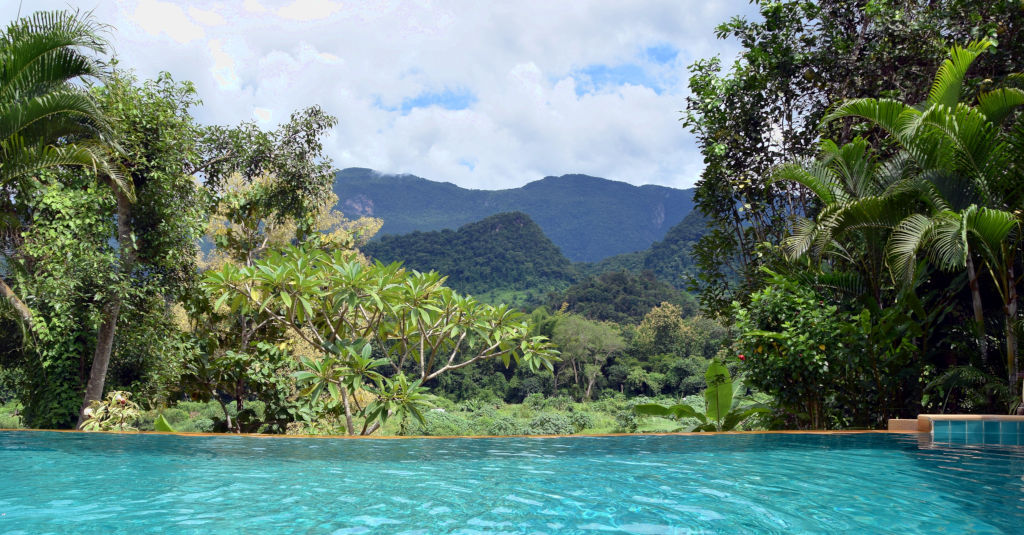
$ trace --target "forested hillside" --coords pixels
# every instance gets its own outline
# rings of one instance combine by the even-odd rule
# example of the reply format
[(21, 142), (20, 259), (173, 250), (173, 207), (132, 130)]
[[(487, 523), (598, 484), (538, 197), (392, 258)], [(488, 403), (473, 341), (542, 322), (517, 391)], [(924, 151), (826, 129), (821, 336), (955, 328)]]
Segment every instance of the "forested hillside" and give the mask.
[(594, 262), (615, 255), (644, 249), (664, 237), (666, 232), (692, 211), (692, 191), (651, 185), (639, 186), (578, 174), (544, 178), (516, 189), (500, 190), (468, 190), (449, 183), (436, 182), (410, 175), (384, 175), (369, 169), (349, 168), (337, 173), (333, 189), (339, 200), (336, 209), (351, 217), (370, 216), (383, 219), (382, 235), (458, 228), (463, 225), (502, 212), (520, 211), (530, 216), (569, 259), (575, 262)]
[(397, 236), (387, 236), (363, 246), (363, 252), (376, 260), (386, 263), (401, 261), (406, 267), (421, 271), (435, 270), (448, 276), (448, 285), (457, 290), (476, 295), (498, 292), (517, 291), (534, 301), (553, 289), (563, 289), (573, 282), (576, 276), (569, 261), (529, 216), (520, 212), (512, 212), (495, 215), (453, 230), (418, 232)]
[(690, 255), (692, 245), (700, 237), (704, 227), (704, 220), (695, 211), (673, 227), (664, 238), (645, 250), (612, 257), (597, 263), (571, 263), (530, 217), (520, 211), (492, 216), (456, 229), (385, 236), (365, 245), (362, 250), (374, 259), (387, 263), (399, 261), (407, 267), (421, 271), (435, 270), (448, 276), (451, 287), (491, 302), (505, 302), (527, 309), (546, 303), (557, 309), (561, 302), (571, 303), (573, 311), (595, 319), (622, 321), (636, 321), (653, 306), (665, 301), (678, 304), (689, 303), (685, 308), (695, 310), (695, 305), (680, 290), (684, 289), (694, 263)]
[(686, 289), (689, 279), (696, 275), (696, 262), (692, 255), (694, 246), (705, 233), (707, 219), (697, 210), (691, 212), (680, 222), (671, 228), (661, 240), (652, 244), (649, 249), (613, 256), (596, 263), (580, 263), (575, 266), (581, 275), (597, 275), (625, 270), (637, 274), (648, 272), (652, 273), (659, 279), (679, 289)]

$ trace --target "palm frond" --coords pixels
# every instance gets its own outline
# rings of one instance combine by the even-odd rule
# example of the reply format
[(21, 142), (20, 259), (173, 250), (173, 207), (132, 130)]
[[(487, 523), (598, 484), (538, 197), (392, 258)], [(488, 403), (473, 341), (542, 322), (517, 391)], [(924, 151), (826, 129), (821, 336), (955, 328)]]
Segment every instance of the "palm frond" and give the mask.
[(966, 48), (955, 45), (950, 49), (949, 56), (941, 65), (937, 72), (927, 100), (927, 105), (940, 105), (953, 108), (960, 100), (964, 76), (976, 58), (992, 45), (991, 41), (983, 40), (969, 43)]
[(981, 93), (978, 98), (978, 109), (991, 123), (998, 125), (1016, 108), (1024, 105), (1024, 90), (1016, 88), (999, 88), (992, 91)]
[(911, 107), (894, 99), (879, 99), (863, 98), (848, 100), (844, 102), (826, 116), (822, 121), (829, 122), (843, 118), (860, 118), (868, 120), (874, 123), (891, 134), (896, 135), (900, 132), (908, 117), (919, 113)]
[(2, 63), (0, 70), (0, 101), (11, 101), (29, 95), (35, 95), (66, 83), (71, 80), (89, 77), (102, 77), (104, 69), (95, 56), (105, 53), (108, 44), (102, 36), (105, 27), (97, 23), (89, 13), (62, 11), (42, 11), (10, 23), (0, 38), (0, 56)]
[(849, 197), (843, 190), (840, 183), (834, 174), (824, 162), (814, 161), (805, 164), (791, 163), (779, 166), (772, 174), (772, 182), (788, 181), (802, 185), (813, 193), (826, 205), (846, 202)]

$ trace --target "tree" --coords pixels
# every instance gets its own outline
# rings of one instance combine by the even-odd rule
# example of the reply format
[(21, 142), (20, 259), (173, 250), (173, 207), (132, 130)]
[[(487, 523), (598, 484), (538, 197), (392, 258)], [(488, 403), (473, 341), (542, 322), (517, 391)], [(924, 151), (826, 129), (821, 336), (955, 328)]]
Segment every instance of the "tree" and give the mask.
[[(117, 194), (131, 198), (132, 190), (118, 167), (110, 163), (111, 139), (109, 122), (92, 97), (74, 82), (105, 78), (105, 71), (95, 56), (106, 53), (106, 43), (101, 34), (102, 29), (91, 17), (62, 11), (37, 13), (10, 23), (0, 36), (0, 151), (0, 190), (4, 199), (0, 204), (5, 210), (0, 216), (0, 226), (7, 227), (18, 224), (13, 204), (27, 191), (38, 188), (46, 171), (71, 166), (97, 170), (100, 177), (111, 182)], [(0, 278), (0, 294), (26, 324), (32, 325), (32, 309)]]
[[(1024, 17), (1017, 2), (1000, 0), (916, 0), (857, 2), (835, 0), (759, 1), (761, 21), (747, 21), (737, 16), (717, 28), (719, 38), (734, 37), (743, 46), (738, 62), (729, 68), (716, 58), (700, 60), (691, 66), (690, 93), (682, 124), (695, 134), (706, 164), (694, 195), (699, 209), (709, 218), (709, 232), (693, 247), (699, 270), (690, 287), (699, 291), (703, 311), (708, 315), (726, 314), (733, 300), (744, 301), (765, 282), (760, 266), (777, 266), (779, 258), (761, 244), (779, 245), (787, 234), (790, 216), (813, 216), (819, 207), (806, 188), (771, 181), (772, 170), (781, 164), (812, 157), (820, 135), (842, 146), (859, 134), (874, 143), (878, 131), (856, 126), (851, 120), (832, 121), (819, 128), (831, 105), (842, 100), (883, 95), (918, 103), (925, 99), (933, 65), (944, 56), (947, 43), (990, 38), (1006, 43), (1019, 43)], [(1010, 45), (987, 57), (978, 71), (978, 80), (1002, 78), (1009, 66), (1024, 62), (1024, 48)], [(885, 144), (875, 147), (884, 157), (890, 154)]]
[[(364, 264), (352, 252), (291, 249), (272, 253), (247, 268), (229, 264), (207, 276), (204, 286), (217, 298), (215, 309), (224, 305), (236, 313), (248, 314), (262, 323), (279, 325), (316, 348), (321, 355), (302, 359), (303, 370), (295, 377), (311, 385), (304, 391), (315, 401), (324, 393), (342, 404), (348, 434), (355, 434), (354, 413), (365, 420), (359, 434), (371, 434), (393, 414), (409, 414), (419, 419), (423, 385), (446, 373), (486, 359), (500, 359), (507, 367), (513, 359), (524, 363), (531, 369), (552, 369), (556, 354), (543, 337), (530, 335), (529, 324), (508, 307), (484, 305), (469, 297), (462, 296), (443, 286), (444, 278), (435, 273), (407, 272), (398, 265)], [(374, 400), (364, 406), (353, 396), (360, 391), (370, 392)], [(407, 372), (415, 377), (411, 382), (406, 377)]]
[(984, 335), (984, 324), (975, 255), (989, 273), (1002, 302), (1006, 348), (1006, 371), (1012, 388), (1018, 383), (1017, 358), (1018, 286), (1022, 278), (1014, 273), (1020, 257), (1022, 184), (1024, 171), (1019, 162), (1020, 149), (1024, 146), (1024, 118), (1018, 115), (1012, 128), (1003, 128), (1004, 121), (1014, 118), (1014, 109), (1024, 105), (1024, 91), (1013, 87), (998, 87), (980, 90), (976, 107), (961, 102), (965, 76), (974, 61), (993, 44), (988, 41), (979, 41), (964, 47), (954, 46), (938, 71), (927, 98), (922, 106), (914, 106), (892, 99), (855, 99), (843, 103), (826, 118), (833, 121), (846, 118), (864, 119), (883, 130), (907, 152), (917, 166), (916, 188), (919, 192), (922, 210), (908, 215), (895, 225), (887, 247), (887, 259), (896, 280), (907, 284), (912, 280), (918, 254), (923, 251), (940, 270), (967, 269), (977, 329)]
[(577, 315), (569, 314), (559, 319), (554, 329), (552, 340), (555, 345), (560, 348), (563, 366), (555, 374), (555, 387), (557, 392), (557, 379), (560, 374), (571, 371), (572, 380), (582, 392), (584, 400), (590, 400), (595, 386), (604, 366), (612, 355), (626, 347), (622, 337), (613, 325), (591, 321)]
[(137, 306), (144, 294), (158, 295), (165, 301), (173, 302), (183, 298), (186, 292), (195, 288), (197, 247), (206, 213), (206, 198), (191, 173), (200, 163), (198, 140), (202, 131), (189, 113), (199, 103), (191, 83), (177, 83), (165, 72), (155, 80), (139, 83), (132, 74), (116, 72), (95, 92), (101, 105), (112, 121), (112, 135), (116, 137), (124, 151), (117, 164), (126, 170), (127, 178), (136, 198), (132, 199), (120, 191), (115, 194), (117, 259), (111, 266), (110, 284), (105, 292), (101, 319), (96, 338), (96, 344), (79, 419), (79, 426), (85, 420), (84, 409), (101, 399), (125, 300), (133, 300)]

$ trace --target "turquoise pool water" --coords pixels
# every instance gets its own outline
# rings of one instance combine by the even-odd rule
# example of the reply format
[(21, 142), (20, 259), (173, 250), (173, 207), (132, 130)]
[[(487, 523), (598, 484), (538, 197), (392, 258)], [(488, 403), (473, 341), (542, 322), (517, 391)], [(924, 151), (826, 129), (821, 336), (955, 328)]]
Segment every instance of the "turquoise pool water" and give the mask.
[(0, 432), (0, 533), (129, 533), (380, 533), (384, 534), (489, 533), (1024, 533), (1024, 448), (934, 445), (924, 435), (748, 435), (526, 439), (349, 440), (70, 434), (45, 432)]

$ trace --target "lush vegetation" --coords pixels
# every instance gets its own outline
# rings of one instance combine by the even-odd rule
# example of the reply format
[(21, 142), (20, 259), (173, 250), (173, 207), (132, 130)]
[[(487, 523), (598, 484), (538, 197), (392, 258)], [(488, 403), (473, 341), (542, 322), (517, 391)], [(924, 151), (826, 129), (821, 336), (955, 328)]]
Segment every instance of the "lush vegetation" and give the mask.
[(448, 276), (447, 284), (460, 291), (473, 294), (489, 301), (488, 296), (505, 291), (521, 295), (523, 299), (515, 301), (538, 303), (549, 291), (562, 290), (574, 282), (576, 276), (570, 262), (544, 234), (538, 225), (522, 212), (495, 215), (474, 223), (467, 224), (454, 231), (445, 230), (384, 237), (363, 246), (362, 251), (371, 258), (387, 263), (401, 261), (405, 267), (421, 271), (437, 271)]
[[(883, 427), (887, 418), (929, 411), (1019, 411), (1024, 159), (1024, 96), (1020, 39), (1024, 16), (1018, 1), (839, 1), (758, 2), (764, 20), (732, 19), (719, 27), (720, 37), (738, 39), (743, 53), (731, 68), (712, 57), (695, 62), (683, 123), (697, 138), (706, 162), (691, 211), (689, 194), (567, 175), (500, 192), (469, 191), (408, 176), (385, 177), (352, 168), (336, 175), (320, 141), (337, 120), (316, 106), (297, 111), (279, 127), (202, 125), (192, 115), (200, 100), (193, 87), (166, 74), (145, 81), (111, 63), (99, 23), (86, 14), (36, 13), (4, 28), (0, 47), (0, 427), (337, 434), (558, 434), (578, 432)], [(371, 239), (380, 229), (411, 230), (411, 218), (445, 230)]]
[(543, 178), (516, 189), (500, 190), (467, 190), (449, 183), (440, 183), (409, 175), (382, 175), (367, 169), (346, 169), (338, 173), (334, 189), (339, 201), (337, 209), (349, 214), (377, 217), (383, 220), (382, 234), (386, 235), (457, 228), (499, 213), (522, 212), (532, 218), (569, 259), (575, 262), (596, 262), (610, 256), (642, 249), (662, 238), (667, 230), (682, 220), (693, 208), (692, 191), (649, 185), (638, 187), (620, 182), (582, 175), (570, 175)]
[(1021, 321), (1017, 298), (1021, 277), (1021, 152), (1024, 148), (1024, 93), (1020, 88), (1022, 11), (1018, 2), (963, 1), (931, 2), (761, 2), (762, 23), (735, 19), (719, 27), (720, 35), (738, 38), (744, 47), (741, 61), (728, 71), (715, 59), (696, 62), (684, 122), (698, 136), (707, 166), (695, 193), (699, 209), (710, 218), (710, 231), (693, 249), (700, 271), (694, 285), (704, 310), (736, 328), (738, 353), (745, 354), (749, 384), (774, 397), (776, 407), (794, 427), (881, 426), (887, 417), (930, 411), (1008, 412), (1020, 405), (1021, 379), (1016, 355)]

